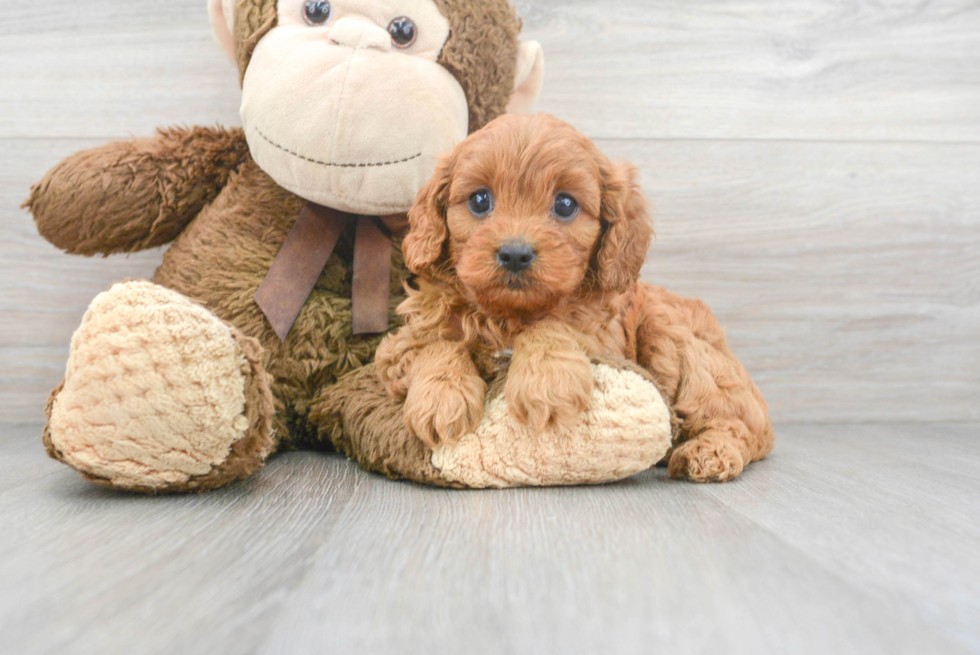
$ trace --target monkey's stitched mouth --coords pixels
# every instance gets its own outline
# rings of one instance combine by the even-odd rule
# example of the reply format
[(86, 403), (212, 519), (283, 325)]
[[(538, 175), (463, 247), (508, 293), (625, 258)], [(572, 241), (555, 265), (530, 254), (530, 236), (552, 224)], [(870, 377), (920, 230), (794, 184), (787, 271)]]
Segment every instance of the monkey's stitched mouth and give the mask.
[(284, 152), (305, 161), (328, 167), (347, 168), (366, 168), (381, 167), (404, 163), (420, 158), (422, 154), (421, 152), (403, 159), (384, 162), (368, 163), (345, 163), (327, 162), (306, 156), (284, 147), (272, 140), (256, 127), (254, 131), (267, 142), (271, 145)]

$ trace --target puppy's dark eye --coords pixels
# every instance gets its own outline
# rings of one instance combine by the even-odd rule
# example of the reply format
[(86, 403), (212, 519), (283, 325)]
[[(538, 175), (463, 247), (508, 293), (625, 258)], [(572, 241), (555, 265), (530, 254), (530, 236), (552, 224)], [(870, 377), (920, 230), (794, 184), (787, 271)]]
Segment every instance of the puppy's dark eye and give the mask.
[(304, 12), (304, 17), (307, 23), (314, 26), (322, 25), (328, 21), (331, 15), (332, 7), (329, 1), (324, 0), (320, 1), (311, 1), (305, 3)]
[(469, 198), (469, 208), (472, 214), (477, 217), (482, 217), (488, 214), (493, 209), (493, 199), (490, 191), (485, 189), (476, 192)]
[(563, 193), (557, 195), (553, 209), (556, 216), (563, 220), (569, 220), (573, 218), (577, 215), (579, 208), (577, 201), (569, 195)]
[(407, 48), (413, 44), (416, 40), (418, 35), (418, 30), (414, 22), (409, 17), (399, 17), (390, 22), (388, 29), (389, 33), (395, 46), (401, 48)]

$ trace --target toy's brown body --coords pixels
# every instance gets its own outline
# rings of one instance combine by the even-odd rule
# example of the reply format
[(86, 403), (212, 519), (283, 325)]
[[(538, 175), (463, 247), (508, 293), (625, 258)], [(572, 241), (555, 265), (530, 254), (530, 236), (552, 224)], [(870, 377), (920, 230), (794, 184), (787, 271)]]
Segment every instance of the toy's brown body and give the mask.
[[(305, 423), (309, 409), (326, 388), (344, 374), (370, 362), (381, 335), (353, 336), (351, 319), (352, 249), (353, 231), (349, 225), (285, 341), (280, 340), (253, 299), (305, 202), (277, 185), (248, 158), (214, 201), (193, 221), (168, 250), (153, 280), (200, 302), (225, 321), (258, 340), (263, 348), (263, 365), (274, 381), (272, 389), (278, 409), (278, 432), (283, 438), (309, 442), (318, 440), (316, 428)], [(402, 284), (406, 274), (397, 246), (391, 285), (391, 314), (394, 322), (394, 309), (403, 295)]]
[[(152, 281), (175, 291), (200, 304), (246, 337), (257, 340), (255, 378), (270, 376), (267, 387), (276, 411), (270, 414), (274, 439), (256, 450), (247, 462), (235, 462), (235, 477), (245, 477), (259, 467), (274, 446), (330, 447), (329, 436), (340, 437), (336, 413), (325, 409), (317, 414), (318, 422), (309, 422), (310, 411), (318, 403), (326, 408), (328, 392), (341, 376), (370, 362), (381, 335), (361, 337), (351, 334), (352, 230), (346, 231), (285, 342), (280, 341), (253, 299), (305, 201), (280, 187), (251, 160), (240, 130), (197, 129), (164, 131), (155, 138), (112, 144), (73, 156), (51, 171), (35, 188), (29, 201), (41, 234), (68, 252), (89, 255), (129, 252), (173, 242)], [(403, 297), (404, 266), (396, 243), (391, 288), (392, 322), (398, 321), (393, 310)], [(437, 482), (421, 460), (417, 468), (396, 463), (390, 472)], [(368, 460), (388, 457), (376, 448), (368, 448)], [(48, 438), (49, 450), (55, 457), (64, 457)], [(336, 389), (334, 403), (343, 398), (344, 389)], [(421, 457), (422, 448), (407, 448)], [(191, 481), (188, 488), (197, 489), (200, 485)]]
[[(41, 234), (68, 252), (90, 255), (129, 252), (173, 241), (152, 280), (194, 300), (262, 345), (262, 365), (274, 377), (273, 392), (279, 410), (277, 435), (283, 439), (311, 436), (302, 423), (319, 389), (370, 360), (380, 337), (356, 337), (351, 335), (351, 229), (345, 233), (285, 342), (279, 340), (253, 299), (305, 202), (279, 186), (250, 159), (241, 131), (199, 129), (167, 131), (156, 138), (112, 145), (73, 156), (54, 169), (35, 189), (30, 202)], [(398, 306), (405, 274), (400, 256), (396, 254), (392, 286), (392, 306)], [(104, 189), (151, 189), (150, 197), (119, 193), (106, 202)], [(202, 190), (199, 179), (208, 179), (213, 182)], [(178, 176), (167, 176), (166, 170), (180, 171)], [(165, 198), (177, 199), (168, 207)]]

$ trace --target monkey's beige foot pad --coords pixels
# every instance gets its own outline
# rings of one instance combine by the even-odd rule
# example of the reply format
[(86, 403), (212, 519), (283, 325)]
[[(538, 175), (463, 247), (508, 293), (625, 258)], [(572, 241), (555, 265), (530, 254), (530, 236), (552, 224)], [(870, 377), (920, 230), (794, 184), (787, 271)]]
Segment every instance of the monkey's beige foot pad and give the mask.
[(73, 338), (64, 385), (52, 395), (45, 438), (49, 453), (94, 481), (117, 488), (147, 492), (197, 491), (216, 487), (246, 476), (260, 467), (274, 446), (271, 424), (273, 409), (268, 377), (260, 366), (260, 346), (182, 295), (144, 280), (117, 284), (94, 300)]
[(522, 486), (550, 486), (605, 483), (623, 479), (650, 468), (663, 458), (671, 444), (671, 414), (656, 387), (637, 373), (600, 364), (593, 364), (595, 387), (589, 406), (573, 425), (537, 434), (510, 416), (503, 393), (487, 402), (484, 419), (475, 432), (464, 436), (455, 445), (437, 448), (432, 455), (432, 463), (448, 481), (474, 488), (500, 488)]

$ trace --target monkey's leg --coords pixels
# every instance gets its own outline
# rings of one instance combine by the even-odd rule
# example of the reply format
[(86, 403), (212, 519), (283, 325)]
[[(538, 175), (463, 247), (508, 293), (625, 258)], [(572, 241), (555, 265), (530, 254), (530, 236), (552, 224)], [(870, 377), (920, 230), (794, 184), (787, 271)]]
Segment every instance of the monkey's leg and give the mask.
[(317, 398), (313, 401), (308, 419), (317, 428), (320, 438), (332, 442), (335, 448), (356, 461), (366, 470), (383, 474), (389, 477), (440, 486), (452, 486), (432, 463), (432, 453), (425, 443), (410, 433), (403, 418), (403, 404), (390, 396), (372, 363), (344, 376), (336, 383), (321, 390)]
[(671, 414), (655, 385), (630, 362), (595, 362), (592, 367), (595, 385), (590, 405), (575, 423), (538, 433), (511, 417), (500, 383), (487, 399), (484, 417), (474, 432), (464, 435), (453, 444), (440, 444), (433, 450), (406, 430), (402, 404), (389, 396), (373, 365), (363, 367), (323, 390), (309, 417), (319, 428), (321, 435), (368, 470), (399, 478), (432, 485), (471, 488), (595, 484), (620, 480), (650, 468), (666, 454), (671, 441)]
[(144, 280), (117, 284), (94, 300), (73, 338), (65, 380), (50, 396), (44, 441), (50, 455), (82, 473), (89, 480), (118, 489), (150, 493), (201, 491), (216, 488), (247, 477), (259, 468), (275, 447), (274, 426), (275, 413), (269, 377), (261, 364), (261, 346), (182, 295)]
[(654, 377), (672, 402), (674, 410), (681, 423), (681, 435), (670, 456), (669, 471), (672, 476), (699, 482), (719, 482), (736, 478), (748, 463), (762, 459), (773, 449), (774, 436), (765, 401), (744, 367), (727, 346), (722, 328), (704, 303), (677, 297), (663, 290), (646, 287), (643, 292), (644, 299), (637, 331), (637, 359)]

